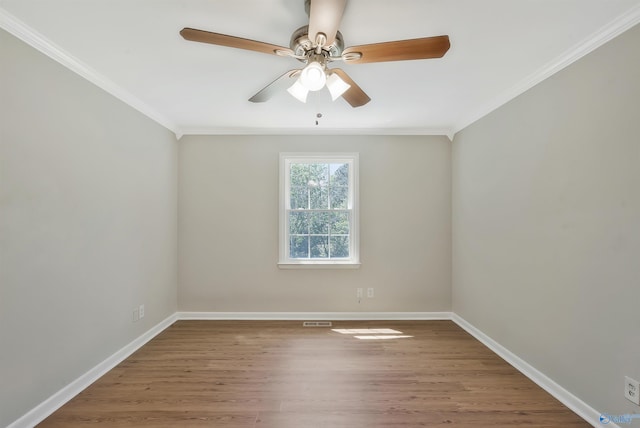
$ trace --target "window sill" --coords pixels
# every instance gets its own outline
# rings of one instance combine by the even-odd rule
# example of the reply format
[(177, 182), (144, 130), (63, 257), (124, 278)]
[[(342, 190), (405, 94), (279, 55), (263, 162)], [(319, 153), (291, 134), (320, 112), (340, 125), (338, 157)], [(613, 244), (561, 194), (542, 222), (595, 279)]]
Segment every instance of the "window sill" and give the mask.
[(296, 263), (288, 262), (278, 262), (278, 268), (287, 270), (292, 269), (356, 269), (360, 268), (361, 263), (357, 262), (338, 262), (335, 261), (331, 262), (294, 262)]

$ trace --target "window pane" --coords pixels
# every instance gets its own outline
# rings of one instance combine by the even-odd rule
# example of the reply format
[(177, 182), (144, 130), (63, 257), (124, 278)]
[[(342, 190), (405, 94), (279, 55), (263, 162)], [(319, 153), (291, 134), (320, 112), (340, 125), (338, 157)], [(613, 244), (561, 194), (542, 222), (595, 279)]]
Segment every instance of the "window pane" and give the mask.
[(334, 186), (336, 187), (331, 187), (330, 192), (330, 196), (331, 200), (330, 203), (332, 209), (344, 209), (348, 208), (348, 187), (344, 186)]
[(307, 186), (309, 179), (309, 164), (293, 163), (290, 166), (290, 182), (292, 186)]
[(310, 200), (310, 209), (328, 209), (328, 191), (327, 187), (323, 186), (318, 186), (309, 188)]
[(283, 184), (281, 196), (284, 205), (281, 209), (281, 223), (285, 229), (281, 229), (280, 260), (284, 263), (290, 259), (296, 259), (295, 263), (313, 262), (315, 260), (330, 263), (332, 258), (340, 259), (339, 263), (347, 260), (355, 263), (358, 255), (356, 230), (357, 212), (357, 200), (349, 199), (358, 192), (356, 179), (358, 162), (356, 153), (328, 153), (326, 157), (319, 153), (281, 154), (280, 180)]
[(329, 257), (328, 236), (311, 236), (311, 258), (325, 258)]
[(330, 164), (329, 168), (330, 172), (330, 177), (331, 181), (330, 182), (332, 186), (348, 186), (349, 171), (349, 167), (346, 163), (344, 164)]
[(291, 209), (308, 209), (308, 189), (306, 185), (304, 186), (291, 186), (290, 193), (290, 205)]
[(310, 214), (310, 234), (322, 234), (327, 235), (329, 232), (329, 225), (331, 217), (329, 212), (325, 212), (317, 213), (315, 212)]
[(292, 235), (306, 235), (309, 233), (308, 212), (289, 212), (289, 233)]
[(320, 186), (324, 186), (328, 185), (329, 179), (329, 164), (315, 164), (309, 164), (309, 175), (307, 184), (311, 187)]
[(330, 232), (332, 235), (337, 234), (350, 234), (349, 213), (347, 212), (333, 212), (331, 216)]
[(309, 240), (308, 236), (290, 236), (290, 258), (308, 258), (308, 248)]
[(331, 244), (330, 251), (331, 249), (331, 258), (344, 258), (349, 257), (349, 236), (331, 236), (330, 240)]

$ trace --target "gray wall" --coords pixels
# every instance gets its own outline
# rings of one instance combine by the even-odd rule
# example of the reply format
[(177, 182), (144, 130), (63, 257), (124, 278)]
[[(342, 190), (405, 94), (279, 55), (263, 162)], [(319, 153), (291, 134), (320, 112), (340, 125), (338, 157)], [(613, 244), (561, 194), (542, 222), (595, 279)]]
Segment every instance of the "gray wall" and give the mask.
[[(175, 311), (177, 298), (177, 143), (171, 133), (73, 73), (4, 32), (0, 32), (0, 244), (0, 426), (8, 425)], [(146, 304), (146, 317), (138, 323), (132, 323), (132, 308), (141, 303)]]
[[(357, 136), (220, 136), (216, 137), (184, 137), (179, 144), (179, 309), (183, 311), (257, 311), (261, 312), (334, 311), (382, 311), (401, 312), (450, 310), (450, 228), (451, 216), (450, 193), (450, 141), (443, 137)], [(278, 172), (279, 152), (313, 152), (360, 152), (360, 170), (361, 268), (354, 270), (278, 270)], [(375, 298), (356, 301), (356, 287), (375, 287)]]
[[(640, 147), (637, 140), (640, 29), (635, 28), (456, 135), (453, 146), (443, 137), (239, 136), (185, 137), (178, 146), (170, 132), (0, 30), (0, 380), (0, 426), (7, 425), (175, 311), (447, 311), (451, 309), (597, 409), (614, 414), (638, 411), (621, 396), (624, 374), (640, 379), (640, 338), (638, 327), (640, 228)], [(361, 268), (356, 270), (278, 270), (278, 153), (285, 151), (359, 151), (361, 178)], [(355, 288), (376, 287), (376, 297), (357, 303)], [(147, 318), (135, 324), (131, 320), (132, 308), (144, 302)]]
[(612, 414), (639, 412), (640, 409), (623, 398), (624, 374), (640, 380), (640, 188), (640, 143), (638, 136), (640, 108), (640, 27), (636, 27), (459, 133), (453, 143), (453, 311), (598, 410)]

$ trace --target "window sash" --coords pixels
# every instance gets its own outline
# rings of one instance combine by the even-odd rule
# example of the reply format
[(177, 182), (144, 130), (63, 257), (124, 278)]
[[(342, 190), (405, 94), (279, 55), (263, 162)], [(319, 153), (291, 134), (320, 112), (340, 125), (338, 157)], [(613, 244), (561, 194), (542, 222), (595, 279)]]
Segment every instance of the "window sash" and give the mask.
[[(280, 264), (305, 264), (310, 263), (333, 264), (348, 264), (359, 265), (358, 250), (358, 217), (357, 213), (358, 191), (358, 153), (336, 153), (300, 154), (280, 153)], [(331, 195), (326, 195), (328, 199), (325, 208), (310, 207), (312, 201), (310, 195), (306, 194), (306, 207), (302, 207), (303, 196), (298, 200), (292, 209), (292, 188), (298, 187), (301, 191), (305, 186), (300, 182), (292, 186), (291, 168), (294, 164), (315, 165), (328, 165), (343, 164), (348, 164), (348, 169), (346, 203), (337, 208), (331, 208), (332, 202)], [(293, 213), (304, 213), (308, 215), (327, 213), (346, 214), (348, 227), (348, 232), (327, 230), (320, 233), (312, 233), (310, 220), (307, 224), (307, 230), (303, 233), (293, 233), (301, 231), (292, 231), (290, 219)], [(300, 252), (305, 256), (295, 257), (291, 252), (292, 238), (306, 238), (307, 252)], [(319, 256), (311, 251), (313, 237), (319, 238), (326, 237), (326, 251), (321, 253), (327, 256)], [(330, 194), (334, 188), (336, 192), (343, 192), (344, 186), (338, 185), (332, 185), (330, 170), (326, 180), (318, 185)], [(339, 251), (340, 242), (331, 238), (348, 237), (348, 255), (344, 257), (335, 256), (332, 251)], [(307, 191), (311, 192), (312, 188), (307, 186)]]
[[(290, 259), (297, 260), (349, 260), (352, 250), (351, 241), (353, 226), (353, 221), (352, 210), (343, 209), (337, 210), (325, 209), (327, 210), (309, 210), (298, 209), (294, 210), (287, 210), (287, 224), (289, 225), (288, 240), (289, 247), (287, 253)], [(312, 215), (317, 213), (346, 214), (348, 227), (346, 233), (338, 228), (332, 228), (332, 223), (328, 222), (326, 231), (318, 233), (313, 232), (313, 225), (311, 221), (307, 221), (306, 228), (306, 233), (292, 233), (291, 218), (291, 213), (302, 213)], [(312, 257), (312, 237), (320, 238), (325, 236), (327, 240), (327, 257)], [(307, 238), (307, 257), (296, 257), (291, 254), (291, 244), (292, 238)], [(337, 256), (332, 253), (333, 244), (340, 241), (331, 238), (344, 238), (347, 237), (347, 256)]]

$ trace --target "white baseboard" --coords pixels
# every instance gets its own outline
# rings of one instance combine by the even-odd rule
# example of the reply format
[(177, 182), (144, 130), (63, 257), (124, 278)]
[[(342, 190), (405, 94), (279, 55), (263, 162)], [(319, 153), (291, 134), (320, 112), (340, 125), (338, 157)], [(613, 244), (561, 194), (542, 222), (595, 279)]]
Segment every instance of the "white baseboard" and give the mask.
[[(326, 320), (334, 321), (357, 320), (451, 320), (469, 333), (486, 346), (593, 426), (600, 427), (600, 413), (569, 392), (535, 368), (488, 336), (461, 317), (451, 312), (176, 312), (137, 338), (11, 424), (6, 428), (30, 428), (39, 423), (91, 384), (176, 321), (181, 320), (307, 320), (311, 321)], [(611, 422), (605, 426), (613, 428), (621, 428), (617, 425)]]
[(157, 335), (172, 324), (177, 320), (177, 314), (173, 314), (165, 319), (97, 365), (30, 411), (20, 418), (12, 423), (6, 428), (29, 428), (35, 426), (61, 407), (79, 393), (116, 366)]
[(178, 319), (183, 320), (303, 320), (316, 321), (320, 320), (327, 321), (356, 320), (452, 320), (452, 312), (178, 312)]
[[(500, 344), (455, 313), (453, 313), (451, 319), (462, 328), (506, 361), (523, 374), (593, 426), (596, 427), (602, 427), (600, 420), (601, 413), (596, 410), (565, 389), (554, 381)], [(613, 428), (621, 428), (611, 421), (605, 426)]]

